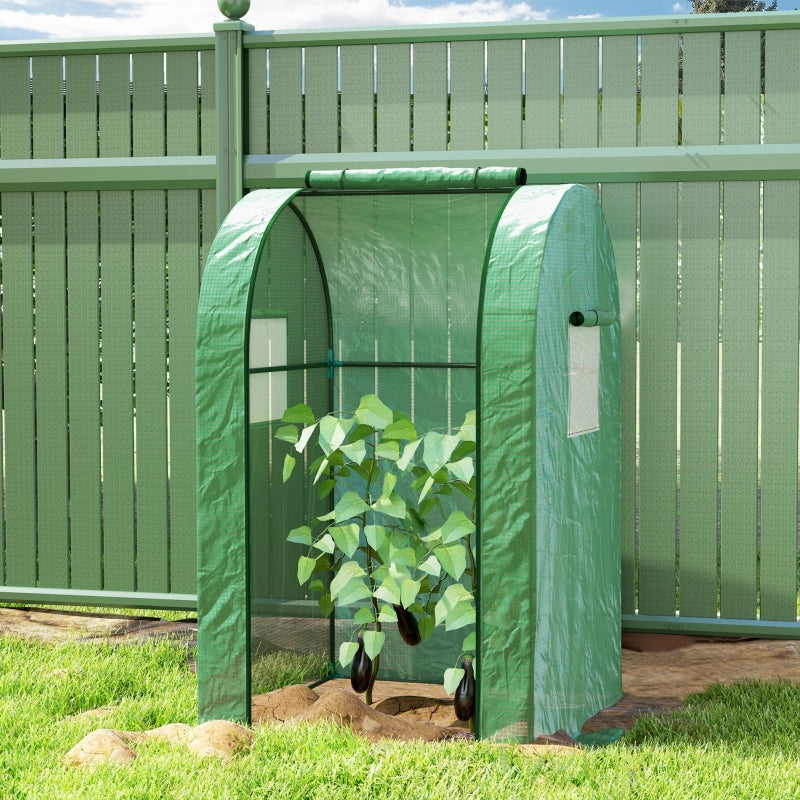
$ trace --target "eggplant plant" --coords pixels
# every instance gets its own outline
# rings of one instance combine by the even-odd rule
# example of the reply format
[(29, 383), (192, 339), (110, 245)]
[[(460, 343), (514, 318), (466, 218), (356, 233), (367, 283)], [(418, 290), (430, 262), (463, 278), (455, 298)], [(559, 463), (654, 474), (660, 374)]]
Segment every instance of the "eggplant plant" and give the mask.
[[(409, 415), (390, 409), (375, 394), (365, 395), (353, 413), (329, 414), (317, 419), (308, 405), (300, 404), (287, 409), (275, 437), (291, 446), (284, 456), (283, 481), (288, 481), (301, 455), (306, 456), (320, 499), (335, 491), (332, 511), (290, 531), (287, 540), (306, 547), (297, 564), (297, 580), (317, 594), (321, 612), (328, 617), (336, 607), (359, 606), (353, 616), (353, 639), (341, 644), (338, 655), (343, 667), (351, 666), (351, 683), (370, 705), (386, 636), (385, 623), (396, 623), (399, 636), (412, 647), (429, 638), (438, 625), (449, 631), (475, 626), (476, 567), (472, 543), (476, 503), (475, 460), (475, 411), (469, 412), (461, 426), (451, 430), (433, 430), (419, 436)], [(444, 686), (451, 695), (464, 682), (466, 670), (455, 666), (444, 673)], [(474, 663), (475, 630), (466, 635), (460, 657)], [(464, 498), (459, 504), (453, 502), (455, 492)], [(331, 577), (327, 587), (322, 578), (326, 573)], [(315, 446), (319, 453), (308, 453)]]

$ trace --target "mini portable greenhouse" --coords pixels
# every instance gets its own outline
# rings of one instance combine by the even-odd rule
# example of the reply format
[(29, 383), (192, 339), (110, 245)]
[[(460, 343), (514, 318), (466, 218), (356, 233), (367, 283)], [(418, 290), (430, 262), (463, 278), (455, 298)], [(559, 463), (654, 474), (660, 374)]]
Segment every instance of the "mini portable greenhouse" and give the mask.
[[(418, 431), (459, 426), (470, 409), (477, 411), (477, 660), (476, 735), (527, 741), (562, 728), (575, 736), (587, 718), (620, 698), (619, 319), (614, 257), (602, 213), (593, 193), (584, 186), (525, 186), (525, 171), (491, 168), (309, 172), (306, 188), (254, 190), (235, 206), (218, 232), (207, 261), (200, 298), (196, 360), (197, 392), (199, 696), (201, 718), (250, 719), (251, 667), (258, 656), (274, 649), (323, 653), (325, 661), (335, 662), (338, 643), (352, 634), (352, 613), (324, 617), (295, 574), (300, 546), (286, 541), (287, 532), (326, 512), (335, 498), (320, 501), (307, 469), (298, 469), (285, 484), (273, 437), (285, 409), (303, 401), (318, 415), (355, 409), (361, 396), (371, 393), (411, 416)], [(462, 638), (438, 631), (416, 649), (386, 641), (379, 677), (440, 683), (443, 668), (455, 665)]]

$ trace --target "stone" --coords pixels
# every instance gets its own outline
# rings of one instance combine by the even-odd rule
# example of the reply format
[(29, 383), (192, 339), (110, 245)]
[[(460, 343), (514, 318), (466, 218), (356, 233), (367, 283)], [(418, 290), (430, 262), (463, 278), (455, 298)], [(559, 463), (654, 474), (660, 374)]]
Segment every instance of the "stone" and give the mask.
[(76, 766), (89, 766), (104, 763), (112, 763), (120, 765), (129, 764), (135, 760), (136, 755), (119, 732), (111, 729), (99, 729), (90, 733), (74, 746), (64, 757), (66, 764)]
[(191, 751), (200, 756), (214, 756), (222, 758), (228, 758), (240, 751), (248, 749), (252, 740), (252, 731), (242, 725), (226, 720), (210, 720), (192, 729), (188, 735), (188, 747)]

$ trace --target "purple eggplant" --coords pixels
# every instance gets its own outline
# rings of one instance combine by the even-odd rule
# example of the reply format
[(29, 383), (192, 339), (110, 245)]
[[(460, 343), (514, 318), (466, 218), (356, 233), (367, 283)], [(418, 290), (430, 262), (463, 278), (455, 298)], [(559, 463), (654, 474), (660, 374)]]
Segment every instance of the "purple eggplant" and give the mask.
[(461, 665), (465, 672), (464, 676), (456, 689), (454, 697), (454, 708), (457, 718), (462, 721), (467, 721), (473, 716), (475, 707), (475, 678), (471, 659), (464, 659)]
[(398, 631), (403, 641), (407, 644), (413, 646), (418, 645), (421, 641), (421, 637), (416, 617), (401, 605), (397, 604), (393, 608), (397, 616)]
[(366, 691), (369, 686), (372, 673), (373, 666), (371, 658), (366, 653), (362, 634), (358, 634), (358, 649), (353, 659), (351, 670), (351, 685), (354, 691), (358, 693), (362, 693)]

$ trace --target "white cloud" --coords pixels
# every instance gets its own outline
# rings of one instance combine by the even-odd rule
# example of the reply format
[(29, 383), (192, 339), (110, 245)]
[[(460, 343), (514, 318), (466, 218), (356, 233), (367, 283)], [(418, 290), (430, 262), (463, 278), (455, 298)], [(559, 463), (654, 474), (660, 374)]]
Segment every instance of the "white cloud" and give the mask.
[[(532, 3), (509, 0), (473, 0), (464, 3), (452, 0), (441, 5), (428, 5), (423, 2), (405, 2), (401, 0), (305, 0), (301, 3), (280, 3), (254, 0), (244, 20), (260, 30), (397, 26), (543, 20), (549, 18), (549, 9), (536, 9)], [(86, 38), (183, 33), (210, 33), (215, 22), (224, 20), (214, 0), (193, 0), (189, 14), (185, 4), (168, 3), (163, 0), (93, 0), (93, 10), (105, 5), (108, 14), (80, 13), (80, 3), (69, 3), (70, 13), (53, 13), (60, 6), (56, 1), (43, 4), (26, 0), (9, 0), (16, 8), (4, 10), (1, 25), (6, 28), (14, 27), (43, 32), (44, 36), (59, 38)]]
[(675, 2), (672, 7), (672, 10), (677, 13), (680, 13), (684, 11), (684, 10), (683, 6), (681, 2)]
[(596, 13), (592, 14), (585, 14), (573, 15), (566, 17), (569, 19), (598, 19), (604, 16), (600, 13)]

